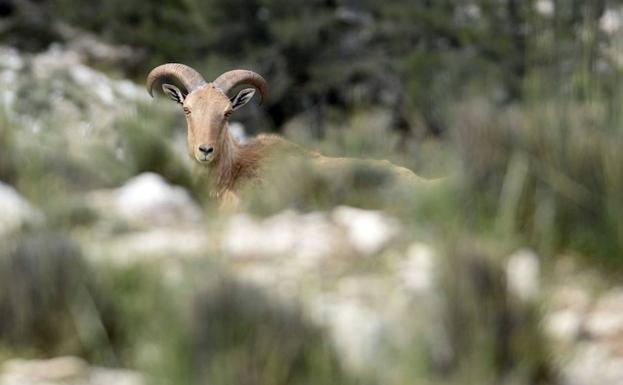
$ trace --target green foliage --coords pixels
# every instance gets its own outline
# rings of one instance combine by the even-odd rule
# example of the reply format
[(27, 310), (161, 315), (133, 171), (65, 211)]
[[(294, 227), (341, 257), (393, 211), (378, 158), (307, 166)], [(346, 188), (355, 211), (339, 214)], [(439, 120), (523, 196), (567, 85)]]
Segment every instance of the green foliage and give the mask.
[(7, 182), (14, 182), (17, 173), (16, 168), (16, 162), (10, 129), (10, 124), (4, 112), (0, 112), (0, 181)]
[(266, 215), (275, 213), (286, 208), (293, 208), (303, 211), (321, 210), (338, 205), (349, 205), (369, 209), (389, 208), (389, 203), (393, 201), (400, 196), (401, 186), (396, 186), (396, 181), (390, 170), (380, 165), (358, 162), (349, 165), (345, 165), (335, 170), (319, 170), (306, 160), (296, 157), (277, 157), (274, 162), (267, 167), (266, 184), (250, 186), (243, 194), (245, 198), (245, 207), (254, 212)]
[[(311, 111), (319, 121), (326, 123), (325, 108), (330, 105), (346, 110), (355, 107), (378, 105), (394, 108), (394, 127), (417, 131), (423, 124), (425, 132), (437, 134), (447, 131), (451, 123), (447, 116), (448, 106), (468, 95), (484, 92), (498, 104), (526, 99), (525, 81), (535, 74), (544, 74), (550, 85), (573, 84), (567, 89), (574, 97), (585, 98), (590, 87), (613, 93), (611, 81), (617, 70), (610, 53), (603, 49), (612, 38), (600, 30), (599, 21), (608, 7), (617, 6), (618, 0), (553, 2), (552, 14), (538, 12), (537, 2), (474, 0), (464, 1), (392, 0), (388, 1), (370, 0), (344, 1), (224, 0), (112, 0), (86, 7), (78, 0), (47, 0), (31, 8), (41, 12), (33, 20), (53, 18), (86, 29), (114, 43), (127, 44), (137, 49), (137, 61), (127, 71), (141, 81), (149, 69), (164, 62), (186, 62), (211, 77), (233, 67), (249, 67), (265, 75), (271, 85), (268, 113), (274, 129), (279, 130), (283, 122), (304, 111)], [(19, 20), (15, 23), (27, 29), (30, 25), (36, 33), (44, 24)], [(54, 34), (39, 37), (44, 43)]]
[[(431, 176), (448, 176), (431, 188), (399, 185), (393, 173), (373, 162), (353, 162), (337, 172), (321, 172), (301, 158), (280, 158), (269, 168), (264, 185), (251, 185), (245, 209), (265, 216), (290, 207), (301, 211), (328, 210), (341, 204), (386, 211), (404, 223), (409, 243), (417, 237), (441, 246), (445, 265), (442, 273), (443, 327), (454, 355), (439, 358), (420, 340), (396, 360), (396, 383), (550, 383), (550, 360), (535, 308), (516, 303), (508, 296), (499, 263), (516, 245), (533, 245), (547, 260), (563, 253), (583, 254), (590, 262), (620, 269), (623, 246), (623, 180), (622, 81), (608, 35), (599, 29), (599, 19), (614, 0), (556, 2), (552, 15), (538, 13), (534, 2), (477, 0), (470, 1), (388, 0), (330, 1), (244, 0), (112, 0), (86, 6), (78, 0), (48, 0), (48, 15), (92, 31), (114, 43), (136, 46), (139, 66), (125, 70), (141, 82), (149, 68), (167, 61), (186, 62), (211, 77), (233, 67), (253, 68), (270, 79), (269, 124), (259, 123), (258, 109), (241, 111), (240, 120), (253, 119), (253, 130), (271, 124), (295, 142), (328, 155), (392, 161)], [(213, 277), (224, 272), (214, 267), (214, 254), (183, 266), (184, 282), (167, 282), (168, 264), (91, 269), (65, 234), (21, 234), (0, 251), (0, 341), (3, 347), (34, 355), (77, 354), (101, 363), (138, 368), (151, 374), (154, 383), (194, 384), (202, 382), (264, 384), (297, 383), (358, 383), (342, 370), (323, 330), (309, 324), (298, 309), (238, 283)], [(134, 174), (150, 170), (192, 190), (206, 209), (205, 194), (192, 183), (183, 144), (183, 124), (172, 110), (157, 104), (137, 106), (136, 113), (111, 123), (112, 140), (89, 145), (81, 155), (66, 150), (72, 144), (62, 129), (67, 116), (50, 116), (50, 95), (57, 85), (33, 83), (18, 96), (17, 114), (37, 109), (46, 125), (40, 133), (0, 115), (0, 180), (9, 182), (47, 215), (47, 227), (75, 231), (98, 220), (79, 197), (90, 190), (118, 185)], [(83, 89), (62, 89), (70, 100), (83, 101)], [(495, 244), (492, 250), (472, 252), (474, 244)], [(413, 322), (403, 328), (416, 330), (422, 313), (414, 312)], [(207, 218), (220, 226), (220, 214)], [(40, 31), (23, 37), (31, 41)]]
[[(189, 320), (190, 316), (189, 301), (187, 292), (189, 285), (168, 285), (163, 278), (164, 273), (156, 264), (146, 263), (140, 263), (125, 267), (112, 266), (100, 268), (101, 279), (105, 284), (105, 292), (115, 299), (114, 309), (120, 316), (117, 321), (126, 338), (123, 346), (118, 355), (119, 363), (124, 366), (141, 369), (151, 376), (150, 383), (159, 384), (191, 384), (194, 361)], [(192, 271), (188, 270), (188, 276), (192, 275)]]
[(49, 356), (69, 353), (83, 356), (95, 361), (114, 365), (116, 352), (122, 339), (107, 293), (97, 282), (89, 266), (84, 262), (80, 251), (72, 241), (62, 234), (43, 231), (23, 234), (16, 239), (3, 239), (3, 247), (0, 251), (0, 340), (5, 346), (30, 354)]
[(623, 144), (623, 138), (619, 129), (618, 117), (606, 114), (599, 104), (579, 104), (560, 101), (553, 101), (543, 104), (531, 105), (519, 110), (496, 111), (495, 116), (473, 104), (459, 116), (464, 125), (457, 133), (456, 142), (463, 159), (467, 194), (465, 198), (466, 210), (473, 210), (486, 218), (493, 231), (499, 234), (516, 234), (548, 253), (571, 250), (577, 253), (603, 257), (611, 263), (620, 264), (619, 252), (623, 247), (623, 227), (620, 197), (623, 192), (623, 175), (619, 166), (623, 160), (619, 150)]
[(297, 308), (290, 305), (281, 305), (278, 300), (264, 295), (256, 288), (240, 284), (233, 281), (221, 281), (210, 290), (197, 296), (195, 307), (194, 334), (195, 360), (199, 365), (197, 383), (208, 381), (215, 384), (308, 384), (312, 383), (325, 384), (353, 384), (358, 383), (344, 373), (326, 335), (319, 329), (308, 324), (302, 317)]
[(159, 173), (172, 183), (192, 189), (193, 185), (190, 173), (190, 165), (186, 157), (181, 157), (174, 147), (175, 139), (183, 137), (176, 134), (175, 130), (185, 133), (179, 121), (179, 115), (173, 114), (168, 110), (161, 111), (155, 106), (139, 105), (136, 113), (125, 118), (118, 124), (121, 140), (121, 148), (124, 154), (124, 166), (129, 175), (134, 175), (144, 172), (152, 172)]
[(441, 368), (459, 383), (497, 383), (546, 384), (554, 381), (554, 374), (548, 362), (549, 347), (538, 325), (539, 321), (538, 309), (515, 300), (509, 296), (504, 277), (498, 264), (481, 248), (475, 248), (469, 240), (450, 239), (445, 241), (445, 251), (449, 257), (444, 260), (445, 267), (441, 270), (445, 300), (445, 309), (444, 326), (454, 354), (438, 364)]

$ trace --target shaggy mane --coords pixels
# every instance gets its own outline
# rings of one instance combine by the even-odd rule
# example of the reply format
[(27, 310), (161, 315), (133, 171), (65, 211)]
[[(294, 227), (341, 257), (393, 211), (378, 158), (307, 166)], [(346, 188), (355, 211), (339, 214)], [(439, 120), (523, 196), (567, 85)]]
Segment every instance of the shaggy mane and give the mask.
[(240, 183), (246, 181), (254, 179), (259, 177), (261, 167), (264, 160), (272, 155), (278, 147), (280, 152), (291, 150), (301, 150), (297, 147), (281, 138), (273, 135), (266, 135), (262, 134), (246, 143), (240, 144), (229, 134), (229, 130), (226, 128), (223, 133), (223, 137), (219, 145), (218, 152), (221, 156), (215, 160), (212, 188), (212, 192), (217, 198), (227, 191), (235, 191), (240, 187)]

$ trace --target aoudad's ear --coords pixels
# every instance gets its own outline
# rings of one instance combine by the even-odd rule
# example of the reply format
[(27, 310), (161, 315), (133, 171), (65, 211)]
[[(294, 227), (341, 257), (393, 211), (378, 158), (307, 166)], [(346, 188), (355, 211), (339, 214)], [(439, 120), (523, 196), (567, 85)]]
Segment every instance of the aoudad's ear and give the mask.
[(174, 101), (180, 104), (182, 104), (186, 96), (186, 93), (182, 92), (179, 88), (174, 85), (165, 83), (166, 84), (162, 84), (162, 88), (163, 92), (167, 95)]
[(235, 110), (243, 106), (249, 102), (255, 93), (256, 92), (254, 88), (245, 88), (247, 89), (242, 89), (236, 96), (231, 99), (232, 106), (232, 110)]

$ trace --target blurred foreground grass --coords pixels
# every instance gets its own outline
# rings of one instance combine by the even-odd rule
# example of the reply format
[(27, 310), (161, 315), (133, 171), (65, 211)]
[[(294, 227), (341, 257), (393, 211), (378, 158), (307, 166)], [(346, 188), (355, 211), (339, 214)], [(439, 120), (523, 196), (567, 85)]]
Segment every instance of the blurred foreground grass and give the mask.
[[(404, 331), (414, 329), (409, 351), (377, 353), (393, 358), (390, 373), (357, 374), (344, 368), (325, 333), (290, 304), (284, 304), (255, 288), (234, 281), (232, 269), (212, 250), (201, 258), (181, 262), (181, 271), (171, 273), (169, 265), (150, 261), (123, 268), (85, 259), (73, 239), (78, 231), (99, 231), (90, 227), (98, 218), (85, 204), (85, 195), (91, 190), (115, 186), (141, 172), (153, 170), (173, 183), (187, 187), (202, 205), (205, 221), (217, 226), (226, 220), (193, 182), (190, 160), (185, 158), (181, 118), (169, 110), (140, 104), (111, 127), (117, 139), (112, 142), (88, 142), (76, 153), (69, 150), (68, 134), (60, 125), (51, 125), (41, 133), (32, 133), (28, 124), (0, 113), (0, 180), (11, 183), (46, 215), (47, 221), (2, 241), (0, 267), (0, 335), (3, 355), (41, 356), (78, 355), (100, 364), (136, 368), (150, 374), (150, 383), (274, 384), (427, 383), (468, 384), (497, 383), (530, 384), (555, 382), (547, 344), (539, 327), (538, 309), (509, 299), (500, 270), (501, 259), (520, 246), (532, 246), (548, 260), (567, 253), (582, 256), (586, 262), (620, 270), (623, 245), (623, 137), (620, 113), (598, 98), (583, 103), (554, 97), (501, 107), (482, 100), (454, 105), (452, 130), (444, 140), (426, 141), (404, 138), (384, 125), (381, 111), (356, 111), (349, 117), (337, 117), (324, 139), (313, 139), (314, 124), (303, 121), (288, 127), (285, 134), (298, 143), (326, 154), (385, 159), (430, 176), (448, 176), (434, 188), (415, 191), (396, 184), (383, 170), (356, 167), (333, 176), (319, 173), (304, 162), (282, 162), (271, 170), (268, 188), (248, 191), (247, 211), (266, 216), (290, 207), (305, 212), (345, 205), (382, 210), (401, 220), (409, 241), (422, 241), (436, 246), (443, 268), (441, 286), (444, 317), (440, 327), (445, 330), (450, 353), (435, 352), (416, 326), (423, 314), (413, 308), (413, 324), (403, 324)], [(382, 270), (382, 264), (353, 263), (352, 269)]]

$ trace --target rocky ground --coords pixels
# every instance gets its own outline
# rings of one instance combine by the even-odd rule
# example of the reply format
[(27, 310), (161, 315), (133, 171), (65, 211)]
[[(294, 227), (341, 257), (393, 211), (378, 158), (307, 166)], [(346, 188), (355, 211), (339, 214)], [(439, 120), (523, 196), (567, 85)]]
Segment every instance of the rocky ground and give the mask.
[[(80, 196), (82, 206), (95, 217), (88, 225), (72, 227), (70, 232), (88, 260), (96, 266), (158, 265), (165, 281), (174, 286), (182, 286), (188, 262), (218, 254), (217, 264), (231, 273), (235, 280), (253, 285), (279, 301), (299, 305), (305, 318), (327, 332), (344, 366), (356, 373), (372, 373), (385, 384), (397, 380), (400, 358), (422, 336), (435, 364), (441, 367), (454, 359), (450, 337), (444, 326), (448, 293), (443, 290), (446, 260), (437, 246), (416, 239), (400, 219), (379, 211), (340, 206), (324, 211), (302, 212), (287, 210), (263, 218), (242, 212), (212, 221), (187, 189), (169, 183), (159, 174), (145, 172), (115, 186), (93, 188)], [(552, 354), (561, 385), (623, 384), (623, 287), (609, 287), (601, 282), (598, 272), (588, 272), (571, 258), (559, 257), (553, 266), (544, 266), (543, 259), (531, 250), (521, 248), (504, 259), (504, 294), (521, 304), (538, 307), (541, 328), (553, 347)], [(87, 156), (88, 141), (116, 148), (120, 139), (116, 131), (108, 129), (147, 99), (143, 88), (125, 80), (115, 80), (83, 64), (83, 56), (56, 46), (43, 54), (24, 56), (9, 48), (0, 48), (0, 78), (5, 86), (0, 95), (9, 118), (29, 128), (15, 133), (15, 144), (25, 150), (37, 136), (63, 123), (64, 151), (78, 158)], [(0, 385), (58, 384), (103, 385), (144, 385), (142, 374), (122, 369), (101, 368), (74, 357), (59, 357), (46, 360), (9, 359), (0, 367)], [(21, 195), (14, 186), (0, 182), (0, 236), (9, 237), (26, 228), (39, 228), (52, 225), (43, 208)], [(23, 93), (30, 92), (32, 100), (46, 100), (34, 114), (21, 101)], [(416, 324), (415, 329), (402, 327), (406, 324)]]
[(91, 367), (83, 360), (73, 357), (59, 357), (54, 359), (44, 360), (25, 360), (15, 359), (7, 361), (2, 365), (2, 373), (0, 379), (0, 385), (49, 385), (53, 384), (76, 385), (104, 385), (108, 384), (131, 385), (141, 385), (146, 384), (140, 374), (126, 370)]
[[(309, 318), (327, 330), (345, 364), (356, 371), (386, 371), (391, 378), (391, 354), (385, 362), (379, 351), (399, 351), (406, 349), (412, 337), (400, 326), (415, 313), (420, 319), (422, 329), (431, 337), (440, 356), (444, 355), (444, 332), (435, 326), (442, 315), (438, 252), (429, 245), (418, 242), (404, 244), (406, 238), (399, 221), (380, 212), (340, 206), (328, 212), (299, 213), (287, 211), (262, 219), (243, 213), (231, 216), (217, 229), (201, 221), (199, 207), (182, 188), (171, 185), (155, 174), (141, 174), (118, 188), (94, 191), (88, 197), (88, 204), (100, 213), (98, 225), (77, 231), (75, 235), (88, 258), (97, 264), (162, 263), (166, 265), (166, 278), (174, 284), (181, 282), (184, 258), (199, 258), (209, 249), (215, 250), (238, 280), (250, 283), (283, 300), (300, 304)], [(554, 267), (556, 279), (543, 282), (540, 258), (529, 250), (520, 250), (508, 257), (506, 274), (510, 294), (522, 301), (540, 304), (543, 330), (556, 347), (555, 356), (563, 385), (623, 384), (623, 287), (596, 287), (590, 273), (585, 273), (569, 258), (564, 258)], [(83, 361), (73, 358), (58, 358), (46, 361), (10, 360), (2, 365), (0, 384), (143, 384), (140, 375), (127, 371), (90, 367)], [(21, 197), (9, 186), (1, 184), (0, 203), (7, 206), (0, 229), (6, 235), (23, 225), (42, 223), (41, 213)], [(106, 232), (114, 221), (127, 223), (128, 232)], [(374, 271), (359, 271), (363, 262), (382, 266)]]

